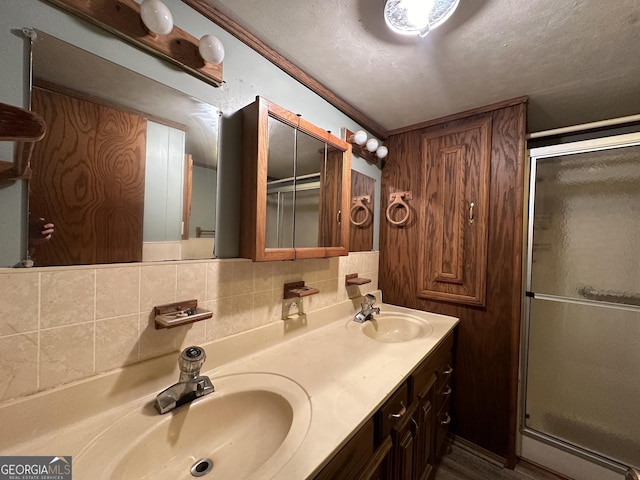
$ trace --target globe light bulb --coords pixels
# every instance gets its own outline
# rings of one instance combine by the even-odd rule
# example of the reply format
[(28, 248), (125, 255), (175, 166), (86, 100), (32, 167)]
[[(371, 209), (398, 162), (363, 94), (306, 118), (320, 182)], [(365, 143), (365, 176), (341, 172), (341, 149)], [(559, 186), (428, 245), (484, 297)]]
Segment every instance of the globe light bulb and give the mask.
[(221, 41), (215, 35), (205, 35), (200, 39), (198, 48), (201, 56), (206, 62), (213, 64), (218, 64), (223, 61), (225, 53), (224, 47)]
[(367, 140), (365, 147), (369, 152), (374, 152), (377, 150), (379, 143), (375, 138), (370, 138), (372, 139)]
[(353, 143), (354, 143), (361, 146), (365, 144), (367, 140), (367, 135), (365, 131), (363, 130), (357, 130), (353, 135), (352, 139)]
[(161, 0), (143, 0), (140, 6), (140, 15), (143, 23), (152, 34), (159, 35), (167, 35), (173, 30), (173, 17), (168, 7)]

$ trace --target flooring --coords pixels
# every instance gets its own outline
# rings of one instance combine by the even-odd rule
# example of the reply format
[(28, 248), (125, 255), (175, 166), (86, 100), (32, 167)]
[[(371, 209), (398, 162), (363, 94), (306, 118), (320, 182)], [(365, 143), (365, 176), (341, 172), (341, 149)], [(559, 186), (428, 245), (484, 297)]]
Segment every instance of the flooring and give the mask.
[(434, 480), (559, 480), (559, 477), (554, 476), (538, 470), (525, 464), (519, 464), (515, 470), (506, 469), (466, 449), (454, 444), (450, 446), (441, 463), (437, 470)]

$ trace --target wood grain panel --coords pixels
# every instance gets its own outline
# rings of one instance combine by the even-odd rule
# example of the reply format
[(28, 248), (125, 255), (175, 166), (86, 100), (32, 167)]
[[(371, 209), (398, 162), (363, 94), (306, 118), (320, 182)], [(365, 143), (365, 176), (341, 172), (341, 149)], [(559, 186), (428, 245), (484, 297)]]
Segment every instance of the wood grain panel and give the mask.
[[(353, 225), (349, 220), (350, 226), (349, 234), (350, 236), (349, 250), (352, 252), (369, 251), (373, 250), (373, 213), (375, 209), (374, 199), (375, 195), (375, 179), (356, 171), (352, 171), (350, 198), (366, 196), (370, 196), (370, 202), (364, 205), (369, 211), (369, 218), (365, 221), (365, 212), (361, 209), (353, 213), (353, 217), (356, 223), (364, 222), (362, 225)], [(350, 211), (349, 218), (352, 216)]]
[[(440, 177), (440, 185), (436, 186), (437, 190), (442, 193), (443, 200), (441, 204), (441, 222), (435, 222), (435, 228), (442, 231), (441, 235), (435, 234), (438, 240), (438, 248), (434, 249), (435, 261), (434, 280), (438, 282), (463, 284), (464, 240), (464, 217), (463, 213), (464, 193), (464, 186), (466, 182), (466, 170), (465, 166), (466, 150), (466, 145), (456, 145), (456, 146), (443, 149), (436, 153), (436, 166), (440, 164), (443, 171)], [(427, 169), (427, 178), (433, 178), (438, 169)], [(423, 151), (428, 148), (423, 138)], [(433, 211), (427, 207), (427, 212)], [(427, 187), (430, 182), (426, 181)], [(429, 257), (424, 260), (429, 261)]]
[(94, 160), (92, 164), (94, 174), (92, 178), (102, 189), (91, 218), (96, 232), (96, 263), (132, 262), (142, 260), (145, 176), (146, 146), (146, 120), (137, 115), (105, 107), (100, 107)]
[(44, 218), (55, 224), (55, 232), (51, 240), (35, 247), (35, 262), (37, 266), (142, 261), (142, 236), (146, 121), (139, 116), (56, 93), (34, 88), (32, 97), (33, 109), (41, 114), (49, 126), (49, 131), (34, 151), (33, 162), (34, 166), (29, 198), (31, 215)]
[[(517, 412), (517, 381), (521, 292), (522, 218), (523, 202), (526, 98), (521, 102), (491, 112), (491, 163), (489, 187), (487, 254), (487, 295), (485, 307), (466, 306), (420, 298), (416, 295), (417, 263), (420, 247), (420, 231), (423, 226), (412, 222), (403, 228), (394, 227), (385, 222), (381, 226), (379, 283), (385, 302), (460, 317), (454, 360), (455, 364), (452, 431), (457, 435), (506, 459), (508, 464), (514, 465)], [(390, 155), (382, 173), (383, 209), (388, 201), (388, 191), (413, 190), (414, 196), (412, 207), (418, 209), (427, 201), (420, 186), (424, 166), (420, 162), (420, 136), (424, 133), (441, 131), (452, 126), (464, 125), (479, 117), (464, 118), (418, 130), (407, 130), (388, 139)]]
[(480, 119), (433, 132), (424, 133), (420, 144), (424, 175), (425, 203), (421, 205), (420, 218), (420, 242), (422, 246), (422, 261), (419, 265), (418, 295), (423, 298), (481, 306), (485, 304), (486, 290), (487, 238), (487, 217), (489, 198), (489, 173), (491, 153), (491, 117), (486, 115)]
[(321, 171), (321, 183), (320, 190), (322, 195), (319, 215), (320, 217), (320, 223), (319, 234), (321, 238), (318, 245), (326, 247), (338, 247), (344, 244), (341, 233), (342, 222), (347, 221), (346, 213), (342, 209), (342, 168), (343, 152), (332, 147), (328, 147), (327, 159), (325, 166)]

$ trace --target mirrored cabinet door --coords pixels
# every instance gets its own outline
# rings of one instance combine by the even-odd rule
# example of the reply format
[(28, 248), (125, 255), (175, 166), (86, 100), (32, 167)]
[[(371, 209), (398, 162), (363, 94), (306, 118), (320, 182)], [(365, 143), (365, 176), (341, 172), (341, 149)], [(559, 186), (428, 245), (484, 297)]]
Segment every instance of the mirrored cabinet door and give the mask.
[(258, 96), (257, 100), (243, 109), (243, 138), (241, 228), (240, 256), (258, 261), (316, 258), (348, 254), (348, 223), (342, 222), (342, 212), (348, 208), (348, 188), (344, 187), (350, 180), (351, 146), (292, 113)]
[(345, 181), (350, 182), (346, 177), (344, 170), (345, 166), (343, 152), (333, 146), (327, 145), (326, 159), (322, 175), (322, 190), (323, 194), (321, 216), (321, 220), (323, 235), (323, 246), (330, 250), (338, 251), (348, 243), (349, 236), (348, 232), (349, 226), (349, 207), (343, 204), (343, 199), (348, 196), (350, 188), (345, 188)]
[(266, 248), (294, 248), (294, 189), (296, 137), (296, 128), (281, 121), (269, 115), (268, 120), (268, 130), (266, 192), (265, 243)]
[(321, 226), (319, 220), (319, 215), (321, 204), (321, 174), (325, 161), (326, 143), (301, 130), (297, 131), (296, 154), (295, 203), (295, 248), (317, 248), (323, 246)]

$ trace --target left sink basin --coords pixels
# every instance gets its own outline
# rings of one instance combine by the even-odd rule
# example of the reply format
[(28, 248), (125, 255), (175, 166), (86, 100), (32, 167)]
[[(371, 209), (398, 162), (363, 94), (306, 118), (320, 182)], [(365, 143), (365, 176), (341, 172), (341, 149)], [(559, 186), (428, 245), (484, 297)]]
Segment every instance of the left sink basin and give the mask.
[(295, 453), (307, 434), (311, 417), (311, 405), (305, 390), (295, 382), (280, 375), (261, 373), (244, 373), (212, 378), (215, 392), (162, 416), (155, 411), (152, 402), (127, 414), (99, 435), (74, 457), (74, 471), (79, 478), (138, 479), (192, 479), (197, 476), (206, 479), (235, 479), (270, 478), (280, 470)]

